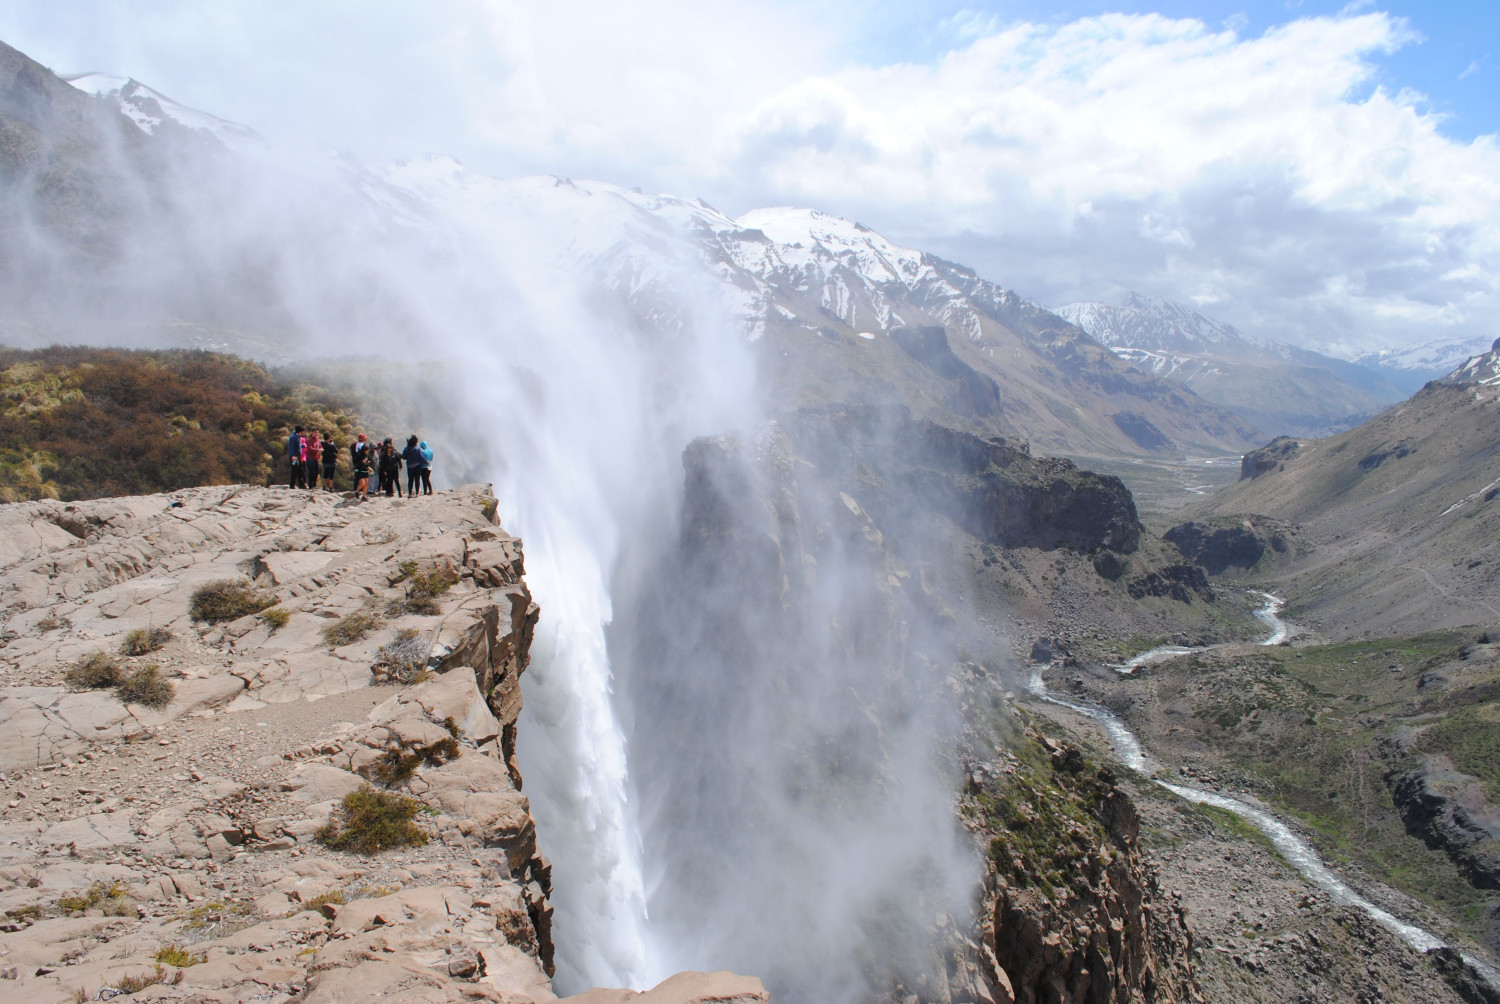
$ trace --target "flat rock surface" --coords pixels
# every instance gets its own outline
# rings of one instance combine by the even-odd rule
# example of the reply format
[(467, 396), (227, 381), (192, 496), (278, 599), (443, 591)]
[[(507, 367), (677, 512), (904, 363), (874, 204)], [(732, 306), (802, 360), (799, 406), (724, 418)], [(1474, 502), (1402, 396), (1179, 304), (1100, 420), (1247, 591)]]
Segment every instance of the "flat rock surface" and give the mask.
[[(209, 488), (135, 499), (0, 506), (0, 781), (0, 998), (37, 1002), (105, 999), (134, 980), (157, 980), (131, 999), (213, 1001), (551, 1001), (550, 867), (540, 855), (510, 748), (536, 608), (524, 587), (520, 543), (491, 522), (494, 506), (486, 488), (473, 486), (419, 500), (354, 503), (339, 496), (282, 489)], [(352, 791), (385, 789), (420, 800), (423, 844), (367, 855), (330, 850), (317, 837)], [(79, 690), (64, 675), (77, 659), (92, 653), (112, 655), (128, 672), (151, 662), (175, 689), (169, 705), (155, 709), (123, 702), (111, 688)], [(261, 590), (287, 615), (281, 626), (254, 613), (222, 623), (195, 622), (188, 613), (194, 590), (227, 578)], [(415, 639), (417, 657), (401, 672), (375, 673), (379, 650), (402, 632)], [(133, 658), (119, 653), (128, 631), (161, 628), (169, 634), (159, 649)], [(365, 637), (330, 639), (323, 631), (353, 613), (369, 618)], [(379, 769), (405, 757), (415, 760), (396, 777)]]

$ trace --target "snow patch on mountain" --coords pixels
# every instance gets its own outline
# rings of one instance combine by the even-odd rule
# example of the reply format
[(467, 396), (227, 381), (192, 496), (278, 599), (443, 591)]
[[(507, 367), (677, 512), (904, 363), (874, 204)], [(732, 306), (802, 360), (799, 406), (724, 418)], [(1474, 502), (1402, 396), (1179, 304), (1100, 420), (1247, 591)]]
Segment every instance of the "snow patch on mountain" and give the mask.
[(131, 78), (93, 72), (62, 76), (64, 80), (81, 91), (112, 99), (122, 112), (146, 133), (153, 134), (167, 121), (190, 129), (208, 133), (232, 149), (243, 144), (259, 145), (263, 142), (258, 134), (249, 128), (185, 106)]
[(1080, 327), (1097, 340), (1113, 349), (1123, 348), (1182, 354), (1269, 355), (1285, 359), (1291, 356), (1293, 349), (1285, 344), (1246, 334), (1225, 323), (1212, 319), (1186, 304), (1130, 293), (1120, 303), (1080, 302), (1054, 308), (1054, 312)]
[(1444, 339), (1362, 355), (1352, 360), (1358, 364), (1376, 370), (1405, 372), (1428, 378), (1437, 378), (1450, 373), (1475, 357), (1485, 355), (1491, 348), (1484, 338), (1477, 338)]
[(1442, 379), (1446, 383), (1478, 383), (1488, 385), (1500, 384), (1500, 339), (1496, 339), (1489, 350), (1470, 358)]

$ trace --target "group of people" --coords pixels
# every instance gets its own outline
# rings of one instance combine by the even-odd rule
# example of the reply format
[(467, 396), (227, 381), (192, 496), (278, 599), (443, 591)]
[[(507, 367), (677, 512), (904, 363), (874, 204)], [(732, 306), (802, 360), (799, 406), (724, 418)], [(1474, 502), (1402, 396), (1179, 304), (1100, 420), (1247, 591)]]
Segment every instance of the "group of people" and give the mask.
[[(390, 437), (377, 444), (371, 444), (361, 432), (350, 446), (355, 498), (361, 501), (369, 497), (372, 472), (378, 476), (377, 491), (389, 496), (415, 497), (419, 493), (429, 495), (433, 493), (430, 475), (434, 452), (426, 441), (419, 441), (415, 433), (410, 436), (404, 449), (398, 450)], [(298, 425), (287, 441), (287, 453), (290, 463), (290, 487), (316, 490), (321, 470), (325, 490), (333, 490), (339, 449), (331, 437), (314, 430), (308, 433)], [(400, 477), (403, 465), (407, 472), (406, 491), (402, 491)]]

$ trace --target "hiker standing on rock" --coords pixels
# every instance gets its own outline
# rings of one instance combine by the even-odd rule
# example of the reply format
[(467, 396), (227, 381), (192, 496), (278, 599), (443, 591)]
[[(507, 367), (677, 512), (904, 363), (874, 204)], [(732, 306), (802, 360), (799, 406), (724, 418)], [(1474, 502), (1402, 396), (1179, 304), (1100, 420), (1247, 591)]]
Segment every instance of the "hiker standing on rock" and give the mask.
[(331, 435), (323, 437), (323, 451), (322, 458), (324, 487), (326, 491), (333, 491), (337, 465), (338, 448)]
[(306, 487), (310, 490), (316, 490), (319, 476), (322, 454), (324, 447), (318, 431), (314, 430), (305, 440), (305, 457)]
[(304, 465), (305, 461), (305, 439), (303, 435), (303, 429), (300, 425), (295, 427), (294, 431), (287, 441), (287, 453), (290, 465), (290, 477), (289, 488), (307, 488)]
[(387, 437), (379, 448), (379, 462), (381, 491), (389, 498), (394, 493), (398, 496), (402, 495), (400, 480), (402, 457), (395, 449), (392, 438)]
[(371, 470), (371, 446), (367, 443), (365, 434), (359, 433), (356, 441), (351, 446), (351, 455), (355, 485), (354, 493), (357, 500), (363, 501), (368, 498), (369, 490), (369, 481)]
[(421, 441), (418, 446), (423, 460), (423, 464), (419, 471), (424, 495), (431, 495), (433, 491), (430, 478), (431, 465), (434, 459), (434, 452), (426, 441)]
[(422, 478), (422, 473), (426, 468), (427, 463), (418, 445), (418, 437), (413, 433), (409, 438), (402, 453), (402, 458), (406, 465), (407, 473), (407, 497), (415, 497)]

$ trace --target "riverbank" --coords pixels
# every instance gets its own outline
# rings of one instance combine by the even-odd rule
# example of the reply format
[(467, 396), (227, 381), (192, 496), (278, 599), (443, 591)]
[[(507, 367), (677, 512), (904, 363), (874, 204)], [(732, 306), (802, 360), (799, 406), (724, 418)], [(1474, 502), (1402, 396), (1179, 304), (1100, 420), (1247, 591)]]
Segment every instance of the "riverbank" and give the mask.
[[(1457, 929), (1446, 916), (1366, 878), (1350, 880), (1329, 868), (1305, 836), (1266, 807), (1243, 783), (1236, 795), (1226, 792), (1216, 773), (1188, 766), (1184, 748), (1171, 737), (1183, 729), (1169, 720), (1192, 710), (1176, 701), (1161, 714), (1162, 702), (1146, 695), (1155, 681), (1131, 679), (1142, 666), (1179, 666), (1199, 660), (1232, 659), (1245, 646), (1213, 646), (1185, 651), (1144, 653), (1103, 676), (1074, 671), (1066, 676), (1070, 693), (1061, 696), (1048, 687), (1045, 667), (1037, 666), (1030, 680), (1030, 692), (1074, 728), (1098, 729), (1116, 761), (1155, 781), (1143, 784), (1143, 797), (1170, 806), (1174, 800), (1155, 794), (1167, 791), (1220, 817), (1226, 861), (1233, 859), (1233, 847), (1255, 842), (1297, 876), (1310, 905), (1322, 899), (1332, 910), (1343, 910), (1364, 919), (1354, 927), (1363, 931), (1373, 923), (1416, 953), (1430, 953), (1456, 938), (1463, 949), (1469, 968), (1488, 980), (1495, 993), (1500, 994), (1500, 976), (1477, 952), (1470, 932)], [(1279, 645), (1294, 630), (1280, 618), (1281, 601), (1268, 594), (1261, 594), (1266, 603), (1256, 613), (1269, 630), (1260, 647)], [(1208, 888), (1255, 890), (1255, 902), (1274, 905), (1287, 891), (1268, 889), (1260, 878), (1221, 876)], [(1188, 838), (1168, 812), (1162, 825), (1163, 841), (1169, 846)], [(1150, 704), (1159, 712), (1144, 719), (1153, 737), (1150, 750), (1143, 747), (1135, 729), (1142, 728), (1140, 707)], [(1200, 917), (1213, 918), (1217, 909), (1213, 899), (1200, 904)], [(1242, 940), (1260, 940), (1256, 927), (1238, 932)], [(1106, 679), (1113, 676), (1132, 691), (1127, 697)], [(1258, 716), (1259, 707), (1241, 708), (1235, 717)], [(1190, 855), (1176, 860), (1200, 862), (1214, 856)], [(1450, 960), (1448, 955), (1438, 954), (1438, 961)], [(1188, 783), (1198, 777), (1209, 783)]]

